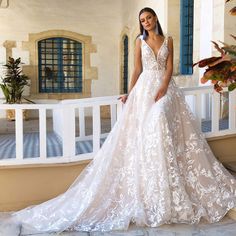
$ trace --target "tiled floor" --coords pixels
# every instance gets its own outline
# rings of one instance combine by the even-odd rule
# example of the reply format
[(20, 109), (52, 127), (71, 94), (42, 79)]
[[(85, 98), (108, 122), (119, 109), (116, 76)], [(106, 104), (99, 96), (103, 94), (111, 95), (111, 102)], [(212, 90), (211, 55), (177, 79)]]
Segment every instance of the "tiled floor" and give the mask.
[[(24, 158), (32, 158), (39, 157), (39, 121), (35, 118), (31, 118), (23, 121), (23, 152)], [(15, 158), (16, 156), (15, 128), (15, 121), (10, 121), (0, 118), (0, 160), (5, 159), (11, 158)], [(62, 156), (62, 143), (61, 139), (57, 134), (53, 132), (53, 123), (51, 118), (47, 118), (47, 134), (46, 138), (47, 152), (47, 157), (51, 157)], [(88, 153), (92, 152), (93, 148), (93, 144), (92, 140), (76, 141), (76, 148), (75, 153), (76, 155), (84, 153)], [(111, 128), (111, 123), (109, 118), (103, 118), (101, 124), (101, 133), (109, 133)], [(92, 134), (92, 129), (93, 123), (91, 117), (86, 117), (85, 122), (85, 127), (86, 135)], [(79, 119), (76, 119), (76, 136), (79, 136)], [(105, 139), (101, 137), (101, 146)]]

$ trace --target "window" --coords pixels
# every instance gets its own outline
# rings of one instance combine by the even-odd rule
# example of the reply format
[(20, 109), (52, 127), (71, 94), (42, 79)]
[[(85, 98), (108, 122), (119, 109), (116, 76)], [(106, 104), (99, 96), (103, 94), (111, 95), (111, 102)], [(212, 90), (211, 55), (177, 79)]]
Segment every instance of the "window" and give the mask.
[(122, 81), (122, 85), (123, 93), (128, 93), (128, 37), (126, 34), (123, 38), (123, 64)]
[(183, 74), (192, 74), (193, 72), (192, 68), (193, 60), (193, 14), (194, 0), (181, 0), (181, 20), (180, 18), (181, 24), (181, 35), (180, 56), (180, 73)]
[(49, 38), (42, 40), (38, 42), (38, 46), (39, 72), (39, 92), (44, 93), (65, 93), (82, 92), (82, 77), (83, 79), (82, 71), (82, 67), (83, 63), (82, 58), (82, 43), (66, 38), (60, 38)]

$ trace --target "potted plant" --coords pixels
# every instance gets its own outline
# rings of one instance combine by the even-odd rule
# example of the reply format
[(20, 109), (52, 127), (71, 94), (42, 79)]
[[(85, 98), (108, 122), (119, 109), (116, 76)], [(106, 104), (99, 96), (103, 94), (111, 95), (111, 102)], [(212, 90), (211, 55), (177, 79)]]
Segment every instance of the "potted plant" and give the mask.
[[(207, 67), (203, 76), (201, 79), (201, 83), (205, 83), (210, 80), (214, 85), (214, 89), (218, 92), (221, 92), (223, 89), (223, 87), (227, 87), (229, 91), (233, 91), (236, 87), (236, 45), (229, 45), (225, 43), (221, 43), (224, 45), (221, 48), (216, 42), (212, 41), (214, 43), (215, 47), (221, 54), (221, 56), (217, 57), (212, 57), (201, 60), (193, 65), (193, 66), (197, 65), (201, 68)], [(235, 40), (236, 40), (235, 36), (231, 35)]]
[[(25, 86), (29, 86), (29, 78), (25, 75), (22, 73), (21, 62), (21, 58), (13, 59), (15, 58), (9, 57), (8, 61), (7, 62), (4, 66), (6, 69), (5, 75), (2, 79), (2, 83), (0, 83), (0, 86), (3, 92), (7, 104), (21, 104), (23, 100), (24, 99), (28, 101), (29, 102), (33, 102), (23, 97), (23, 93)], [(10, 120), (15, 120), (15, 111), (13, 110), (7, 110), (7, 118)], [(26, 118), (26, 112), (24, 112), (24, 118)]]
[[(226, 43), (222, 42), (220, 43), (224, 46), (219, 46), (216, 42), (212, 41), (212, 42), (217, 50), (221, 55), (218, 57), (212, 57), (201, 60), (193, 65), (193, 66), (198, 65), (198, 67), (202, 68), (207, 67), (203, 76), (201, 79), (201, 83), (205, 83), (210, 80), (214, 85), (214, 89), (218, 92), (221, 92), (223, 89), (223, 87), (227, 87), (229, 91), (233, 91), (236, 87), (236, 45), (230, 45)], [(232, 15), (236, 15), (236, 7), (233, 7), (230, 11), (231, 16)], [(236, 40), (236, 36), (232, 35), (231, 36)], [(232, 0), (226, 0), (226, 3), (230, 1)]]

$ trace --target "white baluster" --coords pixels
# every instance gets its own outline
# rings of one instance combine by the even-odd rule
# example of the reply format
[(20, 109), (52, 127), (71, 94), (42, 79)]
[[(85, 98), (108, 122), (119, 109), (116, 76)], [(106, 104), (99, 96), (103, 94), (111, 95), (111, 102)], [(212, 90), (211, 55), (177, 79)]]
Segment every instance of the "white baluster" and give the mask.
[(111, 104), (110, 106), (111, 120), (111, 129), (113, 127), (116, 122), (117, 118), (116, 104)]
[(98, 105), (94, 105), (93, 108), (93, 152), (96, 153), (100, 148), (100, 142), (101, 126), (100, 109), (100, 106)]
[(21, 109), (15, 109), (15, 130), (16, 148), (16, 159), (21, 160), (23, 160), (23, 110)]
[(40, 147), (39, 145), (40, 149), (40, 159), (46, 159), (47, 157), (46, 140), (47, 140), (46, 127), (46, 109), (42, 108), (44, 109), (39, 109), (39, 133)]
[(202, 111), (202, 105), (201, 107), (202, 103), (202, 98), (201, 93), (197, 93), (195, 99), (195, 114), (197, 118), (199, 125), (199, 127), (201, 127)]
[(79, 107), (79, 134), (80, 138), (84, 138), (85, 136), (85, 118), (84, 107)]
[(118, 102), (117, 105), (117, 120), (118, 120), (120, 115), (121, 115), (123, 108), (123, 103), (122, 102)]
[(63, 138), (62, 136), (63, 142), (63, 157), (74, 157), (75, 155), (75, 109), (72, 107), (67, 107), (70, 105), (64, 105), (63, 108), (63, 118), (62, 122), (63, 130)]
[(214, 132), (218, 132), (219, 130), (219, 122), (220, 106), (220, 94), (216, 92), (213, 92), (212, 97), (212, 127), (211, 131)]
[(236, 101), (236, 89), (233, 91), (229, 92), (229, 102), (228, 107), (229, 105), (229, 129), (231, 130), (235, 130), (236, 128), (236, 105), (235, 107)]

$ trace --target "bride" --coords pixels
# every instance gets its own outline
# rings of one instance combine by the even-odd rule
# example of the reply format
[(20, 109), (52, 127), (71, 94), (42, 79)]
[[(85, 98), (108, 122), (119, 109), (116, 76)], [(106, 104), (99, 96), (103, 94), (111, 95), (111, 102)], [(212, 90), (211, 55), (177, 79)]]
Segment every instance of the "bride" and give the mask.
[(139, 226), (157, 227), (163, 224), (178, 223), (196, 224), (203, 218), (211, 223), (221, 220), (228, 211), (236, 206), (236, 180), (215, 158), (199, 129), (196, 121), (186, 104), (182, 93), (176, 86), (172, 78), (173, 58), (173, 38), (164, 36), (156, 14), (151, 8), (143, 8), (139, 14), (139, 18), (141, 34), (136, 40), (135, 59), (135, 66), (128, 94), (120, 98), (125, 105), (122, 114), (94, 159), (70, 187), (66, 192), (53, 199), (39, 205), (33, 206), (11, 214), (9, 224), (14, 224), (20, 227), (22, 232), (40, 233), (47, 232), (61, 232), (65, 230), (78, 231), (99, 231), (122, 230), (127, 229), (131, 222)]

